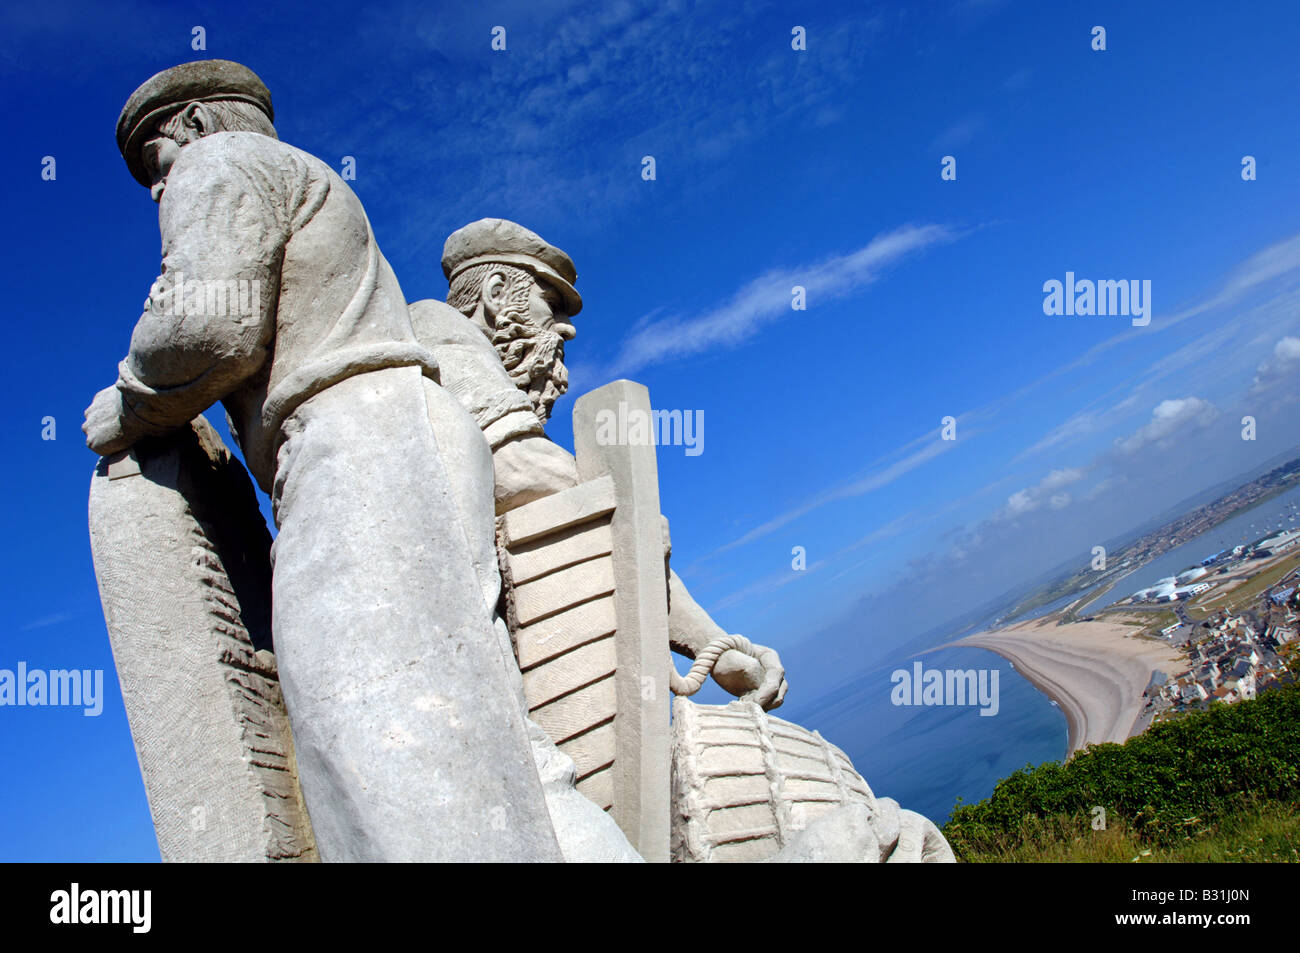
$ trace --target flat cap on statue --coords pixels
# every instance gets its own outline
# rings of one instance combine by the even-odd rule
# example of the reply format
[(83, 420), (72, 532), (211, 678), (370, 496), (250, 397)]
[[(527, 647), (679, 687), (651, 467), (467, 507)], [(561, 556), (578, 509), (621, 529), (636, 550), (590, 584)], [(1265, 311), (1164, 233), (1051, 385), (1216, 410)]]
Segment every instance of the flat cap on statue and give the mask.
[(582, 309), (582, 300), (574, 286), (576, 270), (571, 258), (560, 249), (548, 243), (534, 232), (514, 222), (496, 218), (485, 218), (465, 226), (452, 233), (445, 242), (442, 263), (444, 273), (449, 282), (466, 269), (480, 264), (493, 263), (511, 264), (526, 269), (555, 288), (563, 297), (570, 317)]
[(140, 147), (153, 132), (157, 120), (175, 107), (197, 101), (236, 100), (255, 104), (273, 121), (274, 117), (269, 90), (257, 75), (242, 64), (231, 61), (216, 59), (184, 63), (155, 74), (132, 93), (122, 110), (116, 128), (117, 144), (134, 178), (147, 188), (152, 182), (141, 161)]

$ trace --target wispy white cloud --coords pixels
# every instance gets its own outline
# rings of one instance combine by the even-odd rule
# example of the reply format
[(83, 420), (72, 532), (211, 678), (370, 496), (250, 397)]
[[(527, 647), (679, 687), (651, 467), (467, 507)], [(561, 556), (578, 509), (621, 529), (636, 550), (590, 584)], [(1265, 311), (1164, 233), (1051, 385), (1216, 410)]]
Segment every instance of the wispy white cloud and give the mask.
[(753, 542), (832, 502), (858, 497), (886, 486), (930, 460), (956, 446), (958, 442), (941, 440), (937, 427), (934, 431), (916, 438), (908, 444), (879, 459), (864, 473), (849, 482), (829, 489), (765, 522), (709, 554), (716, 555)]
[(808, 265), (772, 269), (748, 282), (719, 306), (694, 316), (642, 321), (601, 376), (614, 377), (625, 375), (650, 365), (737, 344), (767, 325), (797, 312), (792, 311), (793, 287), (804, 287), (809, 307), (841, 298), (878, 280), (889, 266), (933, 246), (954, 240), (961, 234), (948, 226), (933, 225), (905, 226), (877, 236), (861, 248)]
[[(1300, 289), (1287, 286), (1277, 291), (1272, 297), (1234, 315), (1231, 321), (1216, 322), (1208, 331), (1154, 361), (1143, 364), (1140, 371), (1110, 389), (1012, 459), (1014, 463), (1050, 449), (1058, 450), (1115, 426), (1131, 415), (1144, 397), (1164, 381), (1183, 374), (1211, 359), (1216, 362), (1217, 377), (1223, 374), (1226, 362), (1248, 360), (1248, 349), (1238, 345), (1255, 330), (1297, 324)], [(1097, 344), (1075, 360), (1054, 370), (1020, 391), (1018, 398), (1057, 377), (1069, 374), (1093, 363), (1101, 355), (1117, 346), (1141, 342), (1150, 332), (1166, 330), (1190, 318), (1230, 306), (1270, 281), (1288, 276), (1300, 278), (1300, 234), (1263, 249), (1236, 266), (1207, 298), (1168, 316), (1153, 320), (1151, 327), (1124, 331)], [(1282, 368), (1281, 355), (1274, 355), (1268, 366)], [(1261, 387), (1269, 384), (1267, 374), (1260, 381)], [(1263, 374), (1265, 365), (1261, 364), (1256, 378)]]
[(1039, 488), (1045, 491), (1053, 491), (1072, 484), (1082, 479), (1087, 474), (1083, 468), (1066, 468), (1051, 471), (1039, 484)]
[(1188, 307), (1169, 314), (1157, 315), (1146, 328), (1121, 332), (1095, 345), (1063, 370), (1070, 370), (1091, 362), (1114, 347), (1131, 341), (1143, 335), (1165, 332), (1190, 318), (1236, 303), (1253, 291), (1273, 280), (1300, 271), (1300, 233), (1267, 247), (1244, 261), (1234, 269), (1211, 296)]
[(984, 117), (978, 113), (961, 119), (955, 122), (942, 131), (930, 144), (930, 150), (936, 152), (944, 152), (967, 145), (983, 130), (985, 123)]
[[(925, 518), (925, 514), (913, 511), (896, 518), (858, 539), (840, 548), (827, 557), (815, 561), (802, 570), (796, 571), (792, 569), (777, 571), (718, 600), (714, 606), (718, 609), (723, 609), (775, 591), (798, 579), (826, 568), (839, 565), (846, 555), (862, 548), (895, 536), (912, 527)], [(870, 562), (869, 558), (857, 562), (841, 570), (831, 579), (836, 579)]]
[(1005, 90), (1009, 92), (1017, 92), (1026, 86), (1033, 73), (1032, 69), (1025, 67), (1014, 72), (1004, 80), (1002, 85)]
[(1131, 395), (1104, 409), (1089, 407), (1073, 415), (1052, 430), (1040, 440), (1016, 456), (1012, 462), (1017, 463), (1027, 458), (1053, 448), (1067, 446), (1081, 439), (1104, 430), (1134, 410), (1138, 402), (1135, 395)]
[(1129, 481), (1126, 474), (1113, 474), (1100, 480), (1087, 491), (1083, 498), (1085, 502), (1091, 502), (1103, 497)]
[[(364, 98), (351, 89), (324, 90), (309, 114), (294, 116), (295, 129), (327, 152), (368, 156), (367, 181), (383, 184), (367, 201), (403, 203), (409, 227), (394, 240), (435, 253), (449, 231), (485, 214), (506, 214), (543, 230), (562, 221), (572, 235), (597, 207), (608, 213), (657, 195), (640, 177), (642, 155), (654, 155), (673, 194), (706, 186), (727, 157), (774, 134), (789, 135), (834, 121), (845, 90), (860, 82), (863, 55), (876, 43), (885, 18), (857, 13), (822, 23), (811, 33), (817, 56), (791, 57), (787, 43), (774, 43), (768, 55), (754, 56), (758, 29), (749, 5), (718, 2), (682, 5), (651, 0), (594, 0), (565, 4), (527, 0), (494, 4), (491, 23), (505, 25), (507, 50), (490, 54), (487, 21), (479, 5), (433, 5), (417, 2), (361, 8), (355, 26), (358, 62), (377, 56), (401, 65), (384, 88), (375, 86), (378, 76), (367, 76)], [(413, 120), (437, 131), (411, 149)], [(400, 184), (424, 177), (429, 187), (413, 195)], [(454, 183), (441, 183), (444, 169), (455, 169)]]
[(1013, 519), (1047, 505), (1054, 510), (1061, 509), (1070, 504), (1071, 498), (1069, 493), (1056, 492), (1083, 479), (1087, 474), (1087, 469), (1077, 467), (1052, 470), (1035, 485), (1024, 488), (1012, 494), (1003, 508), (995, 515), (995, 519)]
[[(1143, 367), (1141, 372), (1113, 387), (1011, 460), (1013, 464), (1050, 449), (1058, 451), (1084, 438), (1113, 430), (1138, 413), (1151, 391), (1163, 381), (1224, 353), (1226, 343), (1253, 326), (1276, 326), (1280, 315), (1293, 310), (1300, 293), (1293, 288), (1279, 293)], [(858, 496), (894, 481), (955, 444), (935, 441), (926, 433), (878, 460), (863, 476), (825, 491), (767, 521), (708, 555), (725, 552), (760, 538), (829, 503)], [(1170, 320), (1175, 322), (1230, 305), (1267, 282), (1300, 269), (1300, 239), (1300, 234), (1262, 250), (1238, 265), (1208, 298), (1175, 314)], [(1132, 457), (1141, 448), (1166, 441), (1176, 432), (1192, 425), (1206, 426), (1219, 416), (1211, 402), (1195, 397), (1145, 403), (1157, 408), (1136, 430), (1114, 440), (1108, 465), (1115, 465), (1114, 453)], [(1105, 478), (1081, 496), (1062, 492), (1064, 475), (1081, 476), (1092, 473), (1106, 457), (1105, 452), (1088, 465), (1055, 470), (1043, 482), (1012, 494), (989, 519), (1000, 521), (1041, 509), (1064, 509), (1079, 500), (1091, 502), (1125, 482), (1123, 472)], [(1023, 386), (962, 415), (963, 445), (980, 431), (993, 429), (999, 417), (1056, 379), (1085, 366), (1110, 347), (1135, 341), (1150, 328), (1109, 338), (1070, 363), (1058, 367)], [(1289, 344), (1273, 356), (1275, 363), (1291, 350)], [(1005, 476), (984, 487), (982, 493), (1006, 481)]]
[(746, 603), (755, 598), (768, 595), (798, 580), (804, 579), (820, 570), (827, 564), (827, 560), (821, 560), (810, 564), (803, 570), (795, 570), (791, 568), (774, 572), (744, 587), (721, 598), (712, 604), (715, 610), (721, 610), (732, 606)]
[(39, 618), (22, 625), (18, 630), (22, 632), (32, 631), (57, 625), (70, 620), (76, 617), (76, 613), (68, 612), (60, 612)]

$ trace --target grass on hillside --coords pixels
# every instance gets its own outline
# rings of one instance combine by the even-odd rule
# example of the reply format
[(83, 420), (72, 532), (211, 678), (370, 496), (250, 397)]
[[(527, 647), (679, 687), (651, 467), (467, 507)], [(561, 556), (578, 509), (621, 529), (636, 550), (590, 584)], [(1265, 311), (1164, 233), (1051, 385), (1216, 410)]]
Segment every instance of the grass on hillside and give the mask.
[(1026, 818), (1013, 840), (1015, 847), (966, 852), (958, 859), (974, 863), (1145, 863), (1300, 862), (1300, 807), (1274, 802), (1251, 804), (1236, 814), (1216, 822), (1193, 823), (1182, 838), (1165, 847), (1151, 843), (1130, 828), (1123, 818), (1114, 819), (1104, 830), (1095, 830), (1066, 815), (1050, 819)]
[[(998, 783), (989, 799), (973, 804), (958, 804), (943, 831), (959, 860), (980, 862), (1050, 860), (1110, 861), (1204, 859), (1300, 860), (1295, 852), (1300, 843), (1300, 684), (1293, 683), (1262, 693), (1258, 699), (1186, 713), (1159, 723), (1123, 744), (1092, 745), (1065, 763), (1051, 762), (1018, 771)], [(1092, 829), (1098, 817), (1104, 818), (1103, 830)]]
[(1146, 625), (1140, 634), (1149, 635), (1153, 635), (1168, 626), (1178, 621), (1178, 617), (1176, 613), (1173, 609), (1159, 611)]
[(1300, 565), (1300, 553), (1295, 556), (1285, 558), (1275, 565), (1261, 572), (1230, 592), (1228, 602), (1229, 611), (1235, 614), (1251, 607), (1265, 590), (1279, 582), (1282, 578)]

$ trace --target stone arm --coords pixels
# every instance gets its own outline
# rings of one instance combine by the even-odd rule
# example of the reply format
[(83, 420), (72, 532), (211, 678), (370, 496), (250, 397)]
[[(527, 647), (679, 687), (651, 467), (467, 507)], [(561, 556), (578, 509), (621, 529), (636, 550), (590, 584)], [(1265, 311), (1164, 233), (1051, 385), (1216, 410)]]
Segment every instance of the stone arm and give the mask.
[(579, 483), (574, 457), (547, 438), (529, 397), (514, 384), (486, 335), (465, 316), (441, 301), (425, 300), (412, 303), (408, 308), (416, 338), (435, 353), (441, 372), (442, 384), (474, 418), (493, 453), (495, 473), (495, 499), (497, 515)]
[(496, 479), (496, 510), (499, 515), (509, 510), (576, 485), (579, 481), (574, 457), (543, 434), (526, 433), (506, 441), (494, 448), (493, 457)]
[[(280, 268), (290, 231), (282, 196), (276, 196), (266, 179), (228, 161), (186, 161), (183, 154), (172, 170), (159, 209), (164, 255), (161, 274), (154, 283), (114, 386), (101, 391), (88, 411), (85, 428), (90, 448), (103, 455), (126, 448), (142, 437), (166, 433), (182, 426), (261, 369), (268, 358), (274, 339)], [(241, 286), (252, 313), (239, 314)], [(209, 301), (222, 313), (208, 315)], [(214, 293), (219, 288), (225, 304)]]
[[(777, 708), (782, 703), (788, 687), (784, 677), (784, 670), (776, 651), (756, 645), (762, 660), (734, 650), (725, 651), (719, 658), (712, 672), (715, 681), (730, 694), (756, 702), (765, 709)], [(669, 637), (672, 650), (693, 660), (709, 642), (728, 635), (693, 598), (676, 572), (669, 570)]]

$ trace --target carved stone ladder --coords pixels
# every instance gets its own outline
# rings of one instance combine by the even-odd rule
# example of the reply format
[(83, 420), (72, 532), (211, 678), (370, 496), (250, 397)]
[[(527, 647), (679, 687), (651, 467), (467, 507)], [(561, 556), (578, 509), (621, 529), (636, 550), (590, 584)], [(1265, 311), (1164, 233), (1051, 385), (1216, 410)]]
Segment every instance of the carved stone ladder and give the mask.
[[(580, 485), (510, 511), (500, 520), (507, 588), (511, 594), (508, 615), (531, 718), (576, 762), (579, 791), (610, 813), (647, 862), (669, 860), (670, 674), (665, 553), (648, 392), (645, 386), (621, 379), (587, 394), (576, 401), (573, 428)], [(634, 419), (643, 413), (645, 443), (599, 442), (613, 421)]]

